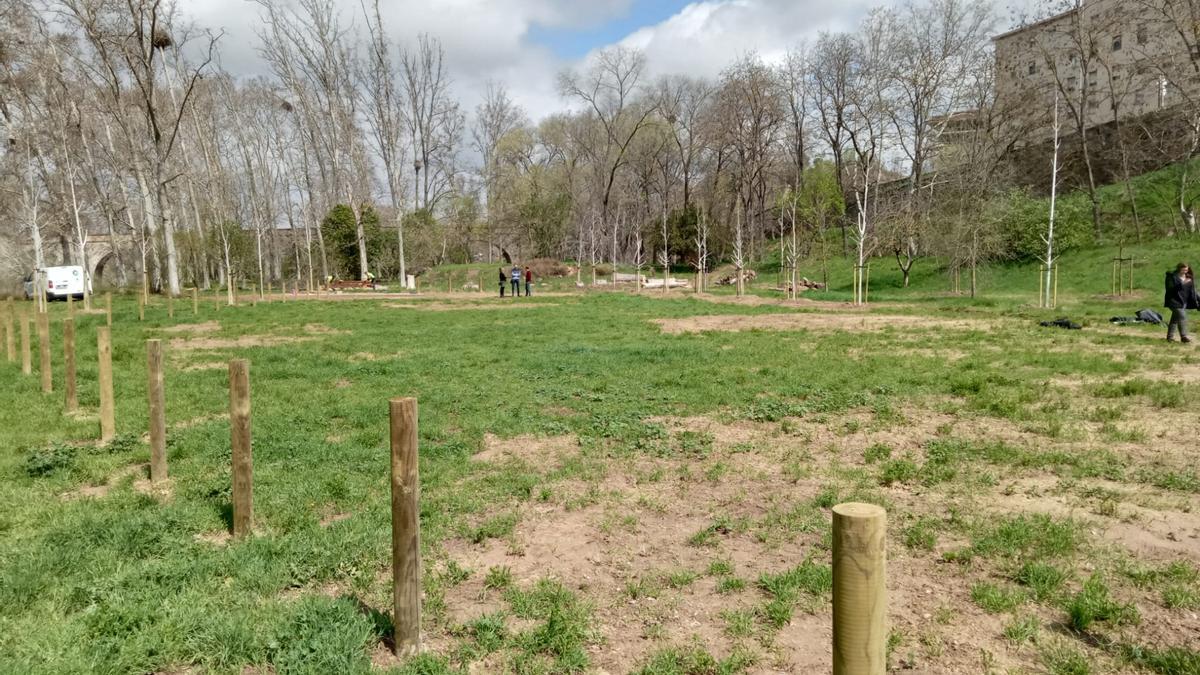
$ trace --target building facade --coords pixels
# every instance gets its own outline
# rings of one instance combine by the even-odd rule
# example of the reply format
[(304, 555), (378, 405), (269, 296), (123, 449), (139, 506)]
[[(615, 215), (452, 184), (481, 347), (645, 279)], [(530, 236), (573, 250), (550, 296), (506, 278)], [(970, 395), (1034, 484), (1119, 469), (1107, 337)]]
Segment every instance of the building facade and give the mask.
[(1052, 114), (1057, 102), (1063, 134), (1076, 132), (1080, 123), (1086, 128), (1134, 120), (1155, 112), (1200, 102), (1200, 74), (1196, 67), (1200, 57), (1188, 35), (1190, 19), (1175, 16), (1180, 0), (1080, 0), (1072, 9), (993, 38), (996, 64), (995, 89), (997, 104), (1014, 118), (1011, 122), (1021, 125), (1029, 142), (1039, 142), (1053, 135)]

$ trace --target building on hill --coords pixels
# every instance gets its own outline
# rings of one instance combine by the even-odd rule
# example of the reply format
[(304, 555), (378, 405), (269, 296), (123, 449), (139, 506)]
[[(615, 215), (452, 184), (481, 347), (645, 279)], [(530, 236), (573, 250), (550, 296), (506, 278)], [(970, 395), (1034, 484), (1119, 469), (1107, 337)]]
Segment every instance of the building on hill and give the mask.
[(1193, 19), (1175, 15), (1181, 4), (1175, 0), (1075, 0), (1074, 8), (995, 37), (995, 98), (1005, 109), (1019, 112), (1013, 122), (1024, 127), (1026, 142), (1036, 143), (1052, 136), (1052, 110), (1057, 99), (1064, 133), (1137, 119), (1196, 100), (1200, 94), (1200, 73), (1193, 64), (1200, 56), (1189, 33)]

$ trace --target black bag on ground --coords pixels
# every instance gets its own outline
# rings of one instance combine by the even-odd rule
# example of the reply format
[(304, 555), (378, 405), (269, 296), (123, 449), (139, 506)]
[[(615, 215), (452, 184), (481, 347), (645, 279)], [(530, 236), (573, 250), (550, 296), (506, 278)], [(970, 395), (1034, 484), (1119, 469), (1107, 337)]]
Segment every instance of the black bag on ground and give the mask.
[(1078, 330), (1082, 329), (1082, 325), (1071, 321), (1067, 317), (1062, 317), (1053, 321), (1044, 321), (1039, 324), (1043, 327), (1057, 327), (1072, 330)]

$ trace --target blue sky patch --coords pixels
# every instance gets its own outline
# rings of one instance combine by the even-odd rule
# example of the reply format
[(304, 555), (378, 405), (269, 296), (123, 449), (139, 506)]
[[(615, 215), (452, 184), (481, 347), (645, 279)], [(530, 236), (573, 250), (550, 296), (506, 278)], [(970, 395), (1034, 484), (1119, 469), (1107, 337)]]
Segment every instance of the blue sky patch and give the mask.
[(570, 60), (584, 56), (593, 49), (613, 44), (640, 28), (657, 24), (676, 14), (695, 0), (635, 0), (628, 11), (623, 15), (596, 26), (578, 29), (547, 28), (534, 24), (527, 35), (528, 40), (534, 44), (548, 48), (558, 57)]

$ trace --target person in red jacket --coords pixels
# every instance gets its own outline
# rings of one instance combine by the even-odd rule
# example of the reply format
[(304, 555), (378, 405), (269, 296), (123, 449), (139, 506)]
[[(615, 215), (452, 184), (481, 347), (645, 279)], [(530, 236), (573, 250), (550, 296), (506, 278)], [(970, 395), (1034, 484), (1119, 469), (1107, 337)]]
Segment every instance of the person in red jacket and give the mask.
[(525, 286), (524, 288), (526, 297), (530, 297), (533, 277), (532, 272), (529, 266), (525, 266), (524, 271), (524, 276)]

